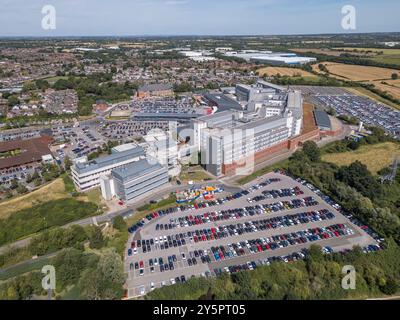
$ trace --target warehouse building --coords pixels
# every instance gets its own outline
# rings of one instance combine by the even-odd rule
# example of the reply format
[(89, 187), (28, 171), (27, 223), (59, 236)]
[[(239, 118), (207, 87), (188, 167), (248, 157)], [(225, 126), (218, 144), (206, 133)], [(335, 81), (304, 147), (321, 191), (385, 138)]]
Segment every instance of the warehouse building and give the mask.
[(309, 63), (317, 61), (317, 59), (312, 57), (302, 57), (298, 56), (294, 53), (274, 52), (269, 51), (247, 50), (237, 52), (236, 51), (226, 52), (225, 55), (230, 56), (237, 57), (245, 60), (249, 62), (263, 63), (273, 65), (300, 65)]
[(252, 57), (250, 60), (251, 62), (255, 62), (267, 64), (272, 65), (301, 65), (309, 63), (316, 62), (317, 60), (316, 58), (310, 57), (285, 56), (284, 56), (260, 56), (256, 57)]
[(315, 121), (318, 127), (321, 131), (328, 131), (332, 130), (332, 127), (331, 122), (329, 116), (326, 112), (322, 110), (317, 109), (315, 110), (314, 111), (314, 115)]
[(122, 167), (145, 158), (145, 153), (143, 147), (136, 147), (123, 151), (114, 153), (108, 156), (98, 158), (91, 161), (80, 161), (74, 164), (71, 168), (72, 177), (77, 190), (84, 191), (100, 186), (100, 177), (103, 176), (109, 175), (113, 169), (121, 168)]

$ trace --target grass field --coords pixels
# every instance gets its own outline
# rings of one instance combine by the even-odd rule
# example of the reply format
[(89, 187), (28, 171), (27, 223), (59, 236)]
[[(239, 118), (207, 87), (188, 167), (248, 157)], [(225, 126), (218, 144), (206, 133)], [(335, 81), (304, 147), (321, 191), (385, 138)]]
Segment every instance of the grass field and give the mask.
[(0, 202), (0, 219), (6, 218), (11, 214), (17, 211), (28, 208), (38, 204), (67, 197), (68, 195), (65, 191), (65, 187), (62, 178), (59, 178), (46, 185), (30, 193), (8, 200)]
[[(368, 66), (352, 65), (337, 63), (325, 62), (321, 63), (326, 66), (331, 76), (340, 80), (348, 80), (361, 82), (366, 81), (386, 80), (390, 80), (393, 73), (399, 73), (399, 70), (393, 69), (384, 68)], [(317, 72), (322, 73), (318, 66), (319, 66), (319, 63), (313, 65), (313, 70)]]
[(211, 179), (211, 176), (205, 172), (205, 170), (199, 166), (195, 167), (183, 168), (181, 173), (179, 177), (181, 181), (190, 181), (201, 182), (205, 180), (203, 179)]
[(295, 68), (281, 67), (265, 67), (257, 70), (260, 76), (275, 76), (279, 74), (282, 76), (286, 76), (307, 77), (316, 78), (318, 77), (309, 72), (299, 69)]
[(340, 56), (340, 55), (342, 52), (335, 50), (324, 48), (319, 49), (317, 48), (293, 48), (295, 49), (291, 49), (291, 51), (303, 54), (309, 52), (317, 54), (321, 54), (333, 56)]
[[(30, 193), (0, 202), (0, 220), (9, 217), (13, 213), (23, 209), (30, 208), (36, 205), (50, 201), (55, 200), (72, 197), (70, 193), (72, 191), (68, 178), (65, 182), (62, 177), (61, 177)], [(102, 209), (106, 209), (105, 203), (101, 199), (101, 194), (99, 189), (94, 189), (80, 195), (76, 199), (81, 201), (92, 202), (102, 207)]]
[[(373, 54), (377, 55), (377, 54), (381, 53), (384, 55), (393, 55), (400, 54), (400, 49), (395, 49), (375, 48), (360, 48), (348, 47), (344, 47), (342, 48), (334, 48), (331, 50), (346, 52), (350, 52), (359, 53), (364, 54), (362, 53), (369, 54)], [(372, 51), (370, 52), (372, 53), (367, 53), (367, 51)]]
[(343, 153), (338, 153), (326, 154), (322, 156), (322, 160), (328, 162), (333, 163), (337, 165), (348, 165), (357, 160), (365, 164), (372, 173), (375, 174), (380, 170), (391, 165), (395, 156), (400, 156), (400, 145), (392, 142), (386, 142), (381, 144), (371, 145), (366, 145), (361, 147), (357, 150)]
[(378, 89), (382, 91), (386, 92), (391, 95), (395, 98), (400, 100), (400, 78), (396, 80), (372, 81), (371, 83)]

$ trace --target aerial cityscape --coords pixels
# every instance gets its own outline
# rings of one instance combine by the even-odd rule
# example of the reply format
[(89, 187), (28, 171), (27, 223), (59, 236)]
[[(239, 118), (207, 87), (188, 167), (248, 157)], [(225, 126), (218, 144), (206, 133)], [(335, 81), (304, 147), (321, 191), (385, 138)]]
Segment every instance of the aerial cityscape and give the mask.
[[(20, 1), (0, 0), (0, 19), (0, 300), (126, 300), (135, 303), (163, 300), (241, 301), (254, 300), (400, 300), (400, 20), (396, 18), (400, 5), (392, 0), (346, 3), (334, 0), (321, 4), (304, 1), (233, 1), (217, 3), (188, 0), (116, 1), (118, 8), (91, 0), (76, 3), (75, 14), (65, 0), (48, 4), (40, 0), (25, 5)], [(192, 309), (154, 309), (153, 314), (184, 314)], [(246, 312), (233, 303), (233, 309), (219, 309), (219, 314), (233, 315)], [(130, 21), (125, 12), (136, 9), (143, 13)], [(318, 21), (311, 7), (299, 8), (301, 2), (306, 6), (321, 6)], [(387, 19), (376, 17), (376, 27), (372, 20), (373, 13), (387, 13)], [(240, 25), (233, 21), (244, 14)]]

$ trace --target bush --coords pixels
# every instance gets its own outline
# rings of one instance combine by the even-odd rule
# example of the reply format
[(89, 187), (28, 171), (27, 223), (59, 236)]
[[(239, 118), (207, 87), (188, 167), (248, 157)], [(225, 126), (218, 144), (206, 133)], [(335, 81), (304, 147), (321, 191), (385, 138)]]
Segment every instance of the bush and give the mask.
[(57, 200), (51, 201), (26, 209), (20, 210), (9, 217), (0, 221), (0, 244), (3, 244), (17, 240), (22, 237), (47, 229), (54, 226), (61, 226), (73, 221), (97, 214), (99, 209), (95, 204), (88, 202), (78, 201), (75, 199), (61, 199)]

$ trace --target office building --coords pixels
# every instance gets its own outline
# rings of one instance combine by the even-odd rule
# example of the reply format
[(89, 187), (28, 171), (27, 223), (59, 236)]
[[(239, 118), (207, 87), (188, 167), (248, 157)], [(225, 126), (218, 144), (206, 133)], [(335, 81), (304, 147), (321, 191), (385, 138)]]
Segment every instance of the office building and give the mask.
[(136, 147), (123, 151), (114, 153), (107, 156), (98, 158), (91, 161), (80, 161), (75, 163), (71, 168), (72, 178), (77, 189), (81, 191), (85, 191), (100, 185), (100, 177), (103, 176), (109, 175), (113, 169), (122, 167), (145, 158), (145, 153), (143, 147)]
[(113, 169), (109, 176), (102, 178), (101, 188), (103, 197), (107, 200), (111, 199), (115, 196), (127, 203), (129, 203), (135, 200), (140, 196), (144, 196), (161, 187), (166, 185), (169, 181), (167, 168), (154, 161), (146, 159), (141, 159), (141, 160), (119, 168)]

